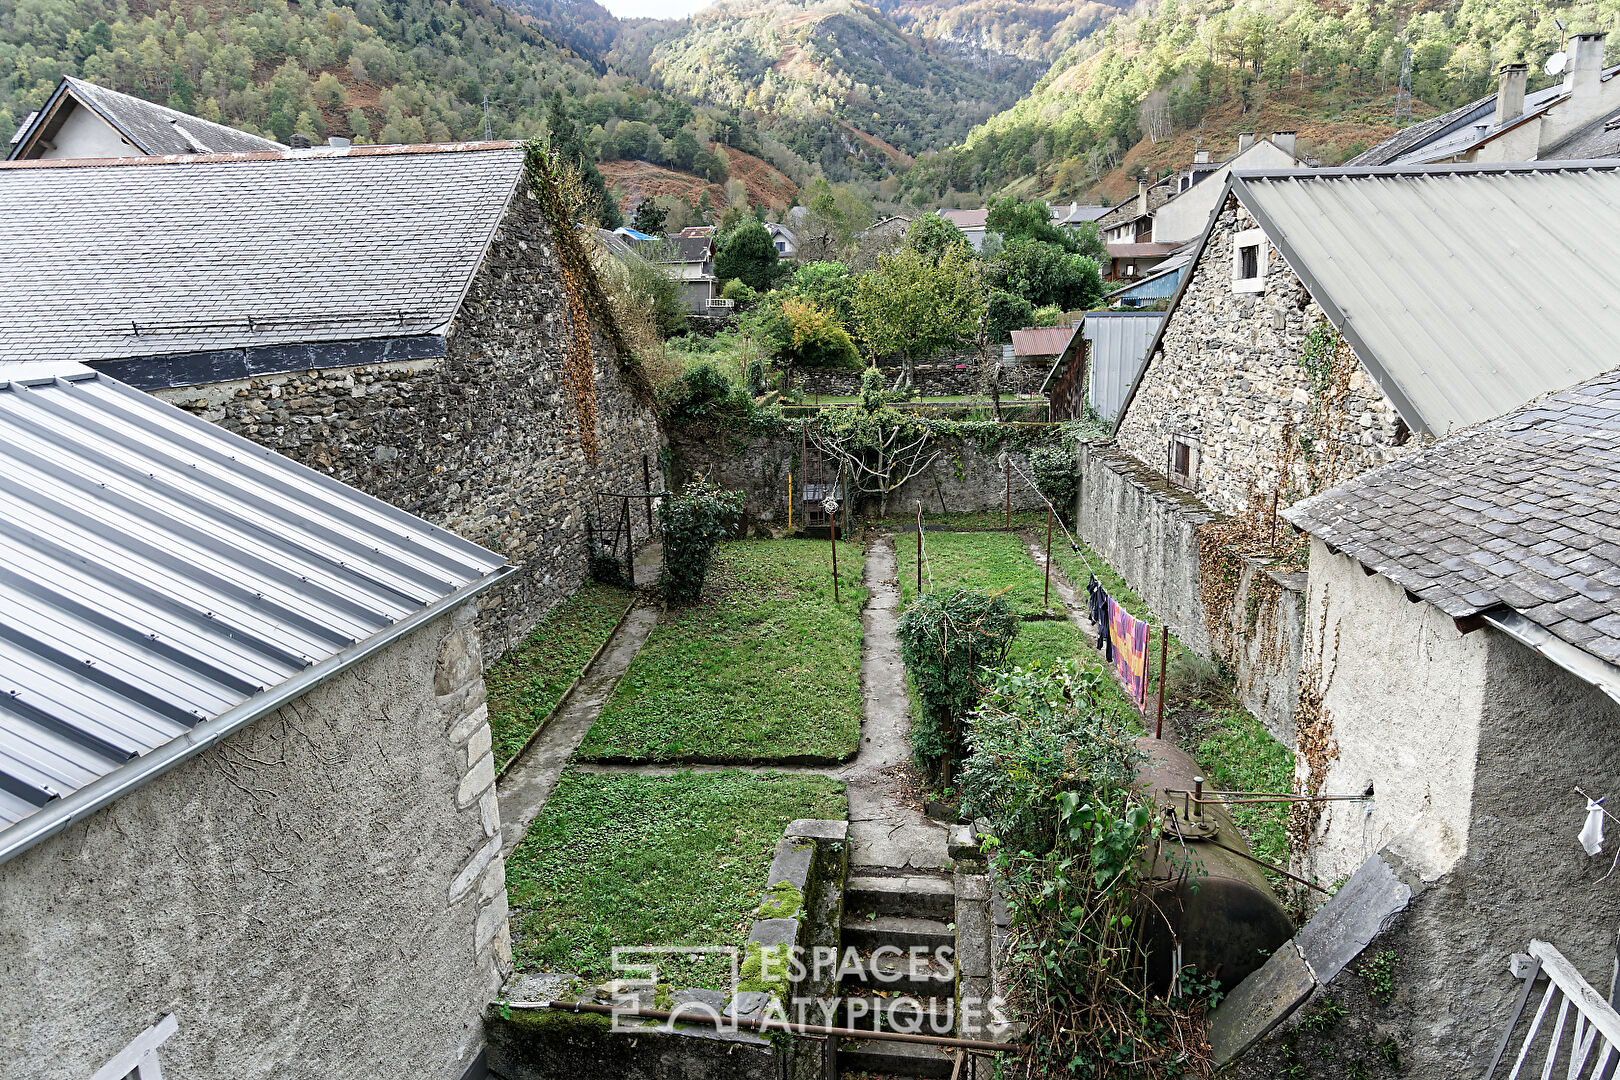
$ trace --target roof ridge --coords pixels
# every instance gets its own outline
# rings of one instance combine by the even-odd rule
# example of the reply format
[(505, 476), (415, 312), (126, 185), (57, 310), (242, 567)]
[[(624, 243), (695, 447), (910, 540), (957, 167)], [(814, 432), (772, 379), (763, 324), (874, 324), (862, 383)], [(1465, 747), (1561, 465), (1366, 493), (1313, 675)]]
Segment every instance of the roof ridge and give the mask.
[(61, 168), (94, 168), (180, 164), (215, 164), (251, 162), (321, 160), (356, 158), (400, 157), (444, 153), (463, 153), (518, 149), (524, 144), (515, 140), (481, 140), (447, 143), (417, 144), (395, 144), (336, 147), (331, 146), (238, 152), (160, 155), (114, 158), (46, 159), (17, 160), (0, 162), (0, 170), (15, 170)]

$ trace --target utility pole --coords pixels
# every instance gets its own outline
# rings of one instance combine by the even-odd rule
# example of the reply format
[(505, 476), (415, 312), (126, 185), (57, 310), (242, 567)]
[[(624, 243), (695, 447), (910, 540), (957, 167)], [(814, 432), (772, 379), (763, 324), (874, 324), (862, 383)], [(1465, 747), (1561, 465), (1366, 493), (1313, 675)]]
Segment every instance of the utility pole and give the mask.
[(483, 98), (482, 104), (483, 108), (483, 136), (485, 141), (492, 141), (492, 129), (490, 111), (490, 102), (487, 92)]
[(1408, 46), (1403, 53), (1401, 70), (1395, 100), (1392, 122), (1398, 125), (1403, 121), (1411, 122), (1411, 69), (1412, 49)]

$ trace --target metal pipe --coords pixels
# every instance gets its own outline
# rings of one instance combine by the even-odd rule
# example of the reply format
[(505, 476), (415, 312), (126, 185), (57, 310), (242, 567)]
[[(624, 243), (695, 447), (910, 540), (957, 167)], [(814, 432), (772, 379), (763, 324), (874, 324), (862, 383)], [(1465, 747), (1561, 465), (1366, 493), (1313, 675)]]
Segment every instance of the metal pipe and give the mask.
[(1203, 815), (1203, 792), (1204, 778), (1201, 776), (1194, 776), (1194, 788), (1193, 799), (1196, 806), (1196, 816), (1201, 819)]
[[(815, 1025), (765, 1018), (727, 1017), (724, 1022), (750, 1031), (781, 1031), (797, 1035), (844, 1038), (866, 1041), (887, 1041), (993, 1052), (1021, 1053), (1023, 1048), (1014, 1044), (994, 1041)], [(504, 1002), (506, 1008), (518, 1010), (547, 1009), (560, 1011), (702, 1024), (718, 1028), (722, 1026), (722, 1018), (709, 1012), (680, 1013), (653, 1009), (622, 1009), (609, 1005), (563, 1001), (543, 1001), (523, 1002)]]
[(1051, 557), (1051, 548), (1053, 529), (1053, 509), (1049, 502), (1048, 525), (1046, 543), (1044, 566), (1043, 610), (1049, 609)]
[(1168, 626), (1161, 626), (1161, 653), (1160, 676), (1158, 687), (1156, 727), (1155, 738), (1162, 739), (1167, 657)]
[(642, 467), (644, 482), (644, 487), (648, 492), (645, 505), (646, 513), (646, 525), (650, 539), (653, 532), (653, 516), (650, 477), (650, 465), (648, 455), (642, 454)]

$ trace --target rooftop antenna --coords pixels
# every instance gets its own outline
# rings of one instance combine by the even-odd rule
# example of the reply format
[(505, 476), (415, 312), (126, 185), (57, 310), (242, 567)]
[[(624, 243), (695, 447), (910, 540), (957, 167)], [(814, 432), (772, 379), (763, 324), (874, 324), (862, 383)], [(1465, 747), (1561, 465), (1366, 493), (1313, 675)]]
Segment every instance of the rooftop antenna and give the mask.
[(1401, 70), (1395, 99), (1392, 122), (1398, 125), (1403, 121), (1411, 122), (1411, 69), (1412, 49), (1408, 46), (1403, 53)]
[(1555, 77), (1563, 72), (1567, 64), (1567, 29), (1560, 19), (1555, 17), (1554, 21), (1561, 34), (1559, 50), (1550, 56), (1546, 62), (1545, 69), (1549, 76)]
[(485, 141), (492, 141), (492, 133), (490, 111), (490, 101), (487, 92), (483, 98), (483, 136)]

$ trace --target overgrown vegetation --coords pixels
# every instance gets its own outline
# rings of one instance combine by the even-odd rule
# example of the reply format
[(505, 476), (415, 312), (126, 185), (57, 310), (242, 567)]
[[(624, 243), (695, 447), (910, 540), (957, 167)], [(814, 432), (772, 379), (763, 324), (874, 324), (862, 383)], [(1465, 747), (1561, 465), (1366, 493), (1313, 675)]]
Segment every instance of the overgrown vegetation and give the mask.
[(663, 560), (660, 585), (667, 599), (673, 602), (687, 602), (695, 599), (701, 594), (713, 551), (732, 529), (743, 507), (743, 496), (739, 493), (720, 489), (699, 479), (679, 493), (667, 496), (659, 501), (658, 520)]
[[(611, 951), (614, 946), (742, 946), (759, 902), (774, 847), (789, 821), (801, 818), (842, 818), (848, 813), (842, 783), (817, 776), (757, 775), (729, 772), (667, 776), (598, 775), (567, 772), (505, 865), (508, 896), (513, 909), (514, 959), (519, 970), (568, 971), (592, 981), (612, 978)], [(677, 989), (690, 985), (724, 990), (729, 973), (725, 965), (676, 955), (659, 957), (660, 982)]]
[(579, 676), (596, 650), (605, 642), (634, 599), (630, 590), (592, 583), (583, 586), (546, 615), (523, 643), (509, 650), (484, 672), (495, 765), (501, 769), (517, 754), (561, 700), (569, 685)]
[(578, 752), (582, 760), (621, 759), (652, 761), (766, 761), (803, 758), (842, 760), (858, 748), (862, 703), (860, 687), (862, 558), (857, 544), (839, 543), (840, 602), (833, 602), (829, 544), (826, 540), (728, 541), (717, 551), (700, 603), (668, 611), (622, 679)]
[(963, 755), (962, 721), (977, 704), (982, 688), (981, 668), (1001, 666), (1019, 624), (1003, 597), (960, 587), (930, 592), (909, 606), (897, 625), (902, 655), (919, 706), (911, 731), (913, 749), (919, 761), (948, 780)]
[(986, 818), (999, 842), (992, 853), (1003, 879), (1014, 926), (1009, 977), (1013, 1009), (1031, 1028), (1030, 1054), (1002, 1067), (1017, 1077), (1172, 1077), (1205, 1074), (1208, 1048), (1202, 1033), (1202, 1013), (1215, 996), (1193, 970), (1179, 973), (1176, 996), (1165, 998), (1151, 987), (1145, 963), (1137, 887), (1155, 831), (1152, 809), (1134, 798), (1133, 786), (1138, 760), (1132, 733), (1099, 699), (1102, 677), (1062, 664), (1051, 671), (995, 673), (969, 723), (968, 756), (960, 775), (965, 813)]

